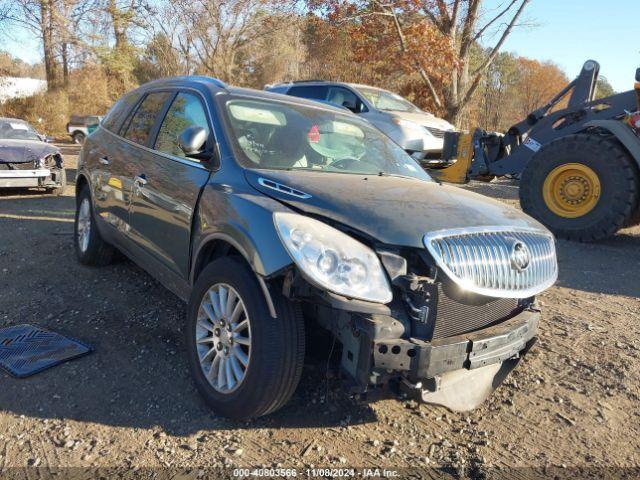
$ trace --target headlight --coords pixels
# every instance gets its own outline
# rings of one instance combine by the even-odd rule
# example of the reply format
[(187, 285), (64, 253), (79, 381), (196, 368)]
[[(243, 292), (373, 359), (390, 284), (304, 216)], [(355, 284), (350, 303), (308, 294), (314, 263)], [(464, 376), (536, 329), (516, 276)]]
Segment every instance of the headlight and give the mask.
[(307, 278), (316, 285), (344, 296), (379, 303), (389, 303), (392, 299), (392, 292), (379, 259), (371, 249), (342, 232), (314, 219), (298, 214), (275, 212), (274, 222), (282, 242), (296, 264)]
[(430, 132), (420, 124), (410, 121), (399, 118), (394, 118), (392, 121), (403, 129), (419, 135), (424, 135), (431, 136)]

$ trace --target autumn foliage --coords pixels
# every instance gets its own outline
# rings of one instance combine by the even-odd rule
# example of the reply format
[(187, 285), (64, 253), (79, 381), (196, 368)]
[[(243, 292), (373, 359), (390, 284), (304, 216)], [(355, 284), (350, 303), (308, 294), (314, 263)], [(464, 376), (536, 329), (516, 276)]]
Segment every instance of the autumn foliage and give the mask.
[[(161, 77), (195, 74), (213, 76), (235, 85), (262, 89), (265, 84), (302, 79), (320, 79), (368, 84), (395, 91), (429, 112), (447, 118), (462, 128), (480, 127), (501, 132), (547, 101), (569, 81), (554, 63), (536, 61), (499, 51), (529, 0), (509, 0), (497, 9), (483, 11), (484, 0), (308, 0), (297, 3), (283, 0), (228, 0), (220, 3), (203, 0), (160, 0), (149, 3), (145, 0), (46, 0), (45, 18), (40, 7), (45, 0), (0, 0), (11, 14), (9, 20), (42, 43), (48, 65), (29, 66), (0, 54), (0, 74), (20, 76), (46, 76), (50, 91), (32, 98), (16, 100), (0, 105), (0, 114), (42, 120), (42, 129), (48, 133), (62, 134), (70, 114), (103, 114), (120, 95), (140, 84)], [(28, 12), (32, 21), (24, 23)]]

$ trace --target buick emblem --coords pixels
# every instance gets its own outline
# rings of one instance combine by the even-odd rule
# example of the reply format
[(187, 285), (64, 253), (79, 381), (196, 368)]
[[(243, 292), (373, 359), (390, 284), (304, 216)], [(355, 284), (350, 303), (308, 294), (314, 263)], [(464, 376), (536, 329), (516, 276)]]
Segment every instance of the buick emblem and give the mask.
[(521, 272), (527, 269), (530, 263), (530, 255), (528, 247), (524, 243), (517, 241), (513, 245), (510, 257), (511, 267), (519, 272)]

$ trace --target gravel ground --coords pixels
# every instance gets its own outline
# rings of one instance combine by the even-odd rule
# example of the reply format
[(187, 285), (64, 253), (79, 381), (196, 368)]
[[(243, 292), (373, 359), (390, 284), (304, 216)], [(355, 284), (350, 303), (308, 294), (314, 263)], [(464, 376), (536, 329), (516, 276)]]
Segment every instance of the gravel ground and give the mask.
[[(0, 471), (28, 472), (11, 467), (39, 466), (39, 472), (77, 466), (80, 470), (107, 467), (158, 473), (169, 467), (195, 473), (226, 466), (298, 468), (339, 467), (385, 467), (409, 474), (404, 468), (438, 468), (425, 475), (470, 477), (501, 472), (512, 478), (548, 475), (582, 476), (609, 473), (632, 476), (640, 466), (640, 227), (625, 230), (609, 241), (587, 245), (559, 241), (560, 278), (557, 284), (539, 297), (544, 308), (539, 341), (510, 377), (483, 406), (468, 414), (451, 413), (444, 408), (393, 399), (355, 400), (342, 394), (339, 381), (326, 375), (326, 362), (315, 355), (307, 360), (302, 382), (291, 402), (275, 415), (247, 423), (233, 423), (215, 415), (202, 403), (188, 375), (181, 330), (186, 307), (134, 264), (126, 260), (100, 270), (81, 266), (74, 259), (72, 239), (76, 147), (64, 146), (70, 184), (62, 197), (7, 191), (0, 194), (0, 326), (31, 322), (94, 345), (95, 353), (20, 381), (0, 372)], [(474, 183), (466, 187), (517, 205), (517, 187), (507, 181), (487, 184)]]

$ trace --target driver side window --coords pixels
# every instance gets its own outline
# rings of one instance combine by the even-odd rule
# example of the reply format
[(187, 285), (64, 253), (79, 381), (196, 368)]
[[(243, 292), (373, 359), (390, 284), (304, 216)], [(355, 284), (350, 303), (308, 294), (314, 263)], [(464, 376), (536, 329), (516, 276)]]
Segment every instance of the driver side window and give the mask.
[(332, 87), (329, 91), (327, 99), (328, 102), (347, 108), (355, 113), (361, 113), (366, 110), (366, 108), (360, 98), (351, 91), (343, 87)]
[(171, 155), (186, 158), (186, 156), (178, 145), (178, 136), (188, 127), (195, 125), (201, 127), (206, 131), (208, 136), (210, 132), (206, 114), (201, 101), (195, 94), (181, 92), (176, 96), (171, 105), (160, 128), (155, 144), (154, 149)]

